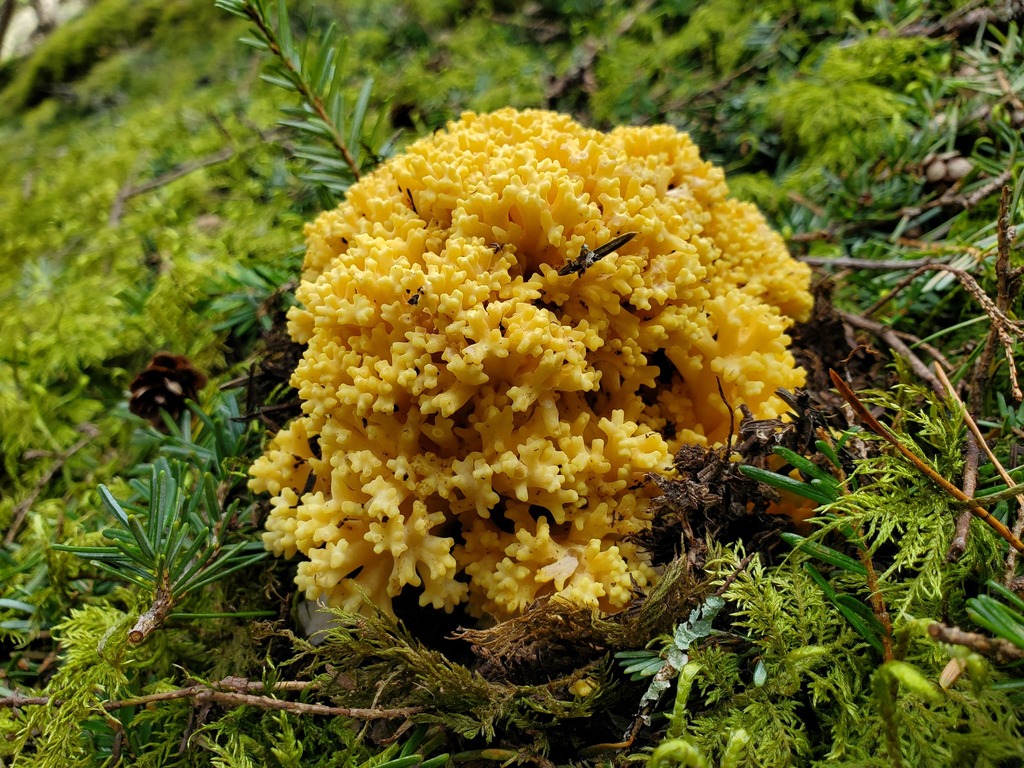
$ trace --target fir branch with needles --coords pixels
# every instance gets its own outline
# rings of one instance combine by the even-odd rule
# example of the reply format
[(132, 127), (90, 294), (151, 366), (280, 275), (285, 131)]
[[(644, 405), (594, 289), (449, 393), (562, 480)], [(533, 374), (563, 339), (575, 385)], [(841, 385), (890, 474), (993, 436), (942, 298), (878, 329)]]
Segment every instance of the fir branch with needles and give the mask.
[(244, 540), (226, 544), (227, 521), (236, 516), (239, 504), (233, 502), (222, 511), (213, 475), (203, 471), (195, 478), (187, 465), (161, 457), (152, 466), (148, 482), (133, 481), (136, 495), (129, 501), (117, 500), (104, 485), (99, 487), (103, 502), (118, 524), (104, 531), (104, 536), (112, 542), (110, 546), (53, 545), (56, 550), (69, 552), (89, 561), (98, 570), (119, 580), (127, 581), (151, 593), (151, 604), (128, 633), (128, 642), (140, 644), (169, 617), (172, 611), (189, 593), (264, 559), (266, 553), (258, 542)]
[(291, 129), (307, 141), (290, 149), (291, 153), (307, 162), (310, 170), (300, 177), (315, 186), (326, 204), (335, 204), (353, 183), (393, 151), (395, 138), (384, 139), (385, 113), (381, 110), (374, 126), (368, 125), (373, 79), (368, 77), (363, 83), (353, 104), (345, 95), (347, 72), (343, 62), (346, 41), (333, 23), (315, 40), (297, 41), (292, 29), (285, 0), (278, 0), (272, 12), (269, 0), (216, 0), (215, 7), (252, 22), (253, 36), (241, 38), (241, 42), (274, 57), (270, 71), (262, 76), (263, 80), (299, 96), (300, 105), (281, 107), (286, 117), (279, 124)]
[(132, 494), (126, 499), (117, 499), (106, 486), (99, 486), (101, 501), (116, 523), (103, 532), (109, 546), (53, 545), (56, 550), (69, 552), (90, 562), (102, 574), (134, 585), (150, 593), (150, 605), (127, 635), (132, 645), (141, 643), (170, 617), (174, 609), (191, 593), (264, 559), (266, 553), (259, 541), (234, 531), (246, 498), (235, 493), (241, 476), (232, 466), (246, 452), (252, 432), (239, 415), (237, 401), (230, 391), (206, 413), (190, 402), (200, 427), (193, 431), (191, 414), (184, 415), (180, 426), (168, 421), (169, 436), (149, 431), (160, 438), (158, 459), (141, 468), (148, 471), (143, 477), (130, 480)]

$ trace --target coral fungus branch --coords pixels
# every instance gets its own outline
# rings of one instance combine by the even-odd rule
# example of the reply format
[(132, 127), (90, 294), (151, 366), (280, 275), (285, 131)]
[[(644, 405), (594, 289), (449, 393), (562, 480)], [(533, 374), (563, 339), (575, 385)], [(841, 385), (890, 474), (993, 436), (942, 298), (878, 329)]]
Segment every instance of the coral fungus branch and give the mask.
[(791, 258), (781, 238), (752, 205), (730, 198), (723, 171), (702, 159), (692, 139), (667, 126), (632, 127), (601, 134), (554, 112), (504, 110), (482, 115), (467, 113), (445, 129), (414, 143), (348, 189), (346, 201), (307, 227), (307, 254), (287, 329), (305, 351), (293, 375), (304, 413), (278, 434), (250, 469), (250, 489), (273, 495), (263, 543), (278, 556), (305, 555), (295, 579), (308, 598), (356, 612), (367, 598), (387, 612), (405, 586), (419, 588), (419, 604), (448, 611), (463, 603), (472, 615), (511, 619), (537, 600), (554, 596), (610, 613), (623, 609), (659, 576), (634, 539), (652, 523), (647, 503), (657, 489), (643, 478), (668, 468), (680, 445), (724, 442), (740, 406), (765, 419), (780, 417), (788, 407), (776, 391), (800, 386), (806, 378), (788, 348), (788, 327), (810, 314), (809, 269)]
[(843, 398), (847, 401), (861, 419), (876, 433), (892, 445), (931, 480), (959, 501), (968, 505), (974, 515), (980, 518), (994, 530), (1018, 552), (1024, 553), (1024, 543), (986, 510), (980, 506), (960, 489), (938, 474), (935, 470), (903, 444), (892, 432), (881, 424), (868, 410), (852, 390), (835, 370), (830, 370), (831, 379)]

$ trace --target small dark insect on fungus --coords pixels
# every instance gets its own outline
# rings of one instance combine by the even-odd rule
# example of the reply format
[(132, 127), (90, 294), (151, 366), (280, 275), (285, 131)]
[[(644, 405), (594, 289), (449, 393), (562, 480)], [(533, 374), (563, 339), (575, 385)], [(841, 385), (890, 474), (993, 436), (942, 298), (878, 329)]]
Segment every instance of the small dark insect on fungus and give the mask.
[(638, 233), (630, 232), (624, 234), (601, 246), (592, 251), (585, 243), (582, 247), (578, 257), (569, 261), (558, 270), (559, 276), (565, 276), (574, 273), (582, 274), (591, 266), (604, 257), (615, 251), (620, 247), (630, 241)]

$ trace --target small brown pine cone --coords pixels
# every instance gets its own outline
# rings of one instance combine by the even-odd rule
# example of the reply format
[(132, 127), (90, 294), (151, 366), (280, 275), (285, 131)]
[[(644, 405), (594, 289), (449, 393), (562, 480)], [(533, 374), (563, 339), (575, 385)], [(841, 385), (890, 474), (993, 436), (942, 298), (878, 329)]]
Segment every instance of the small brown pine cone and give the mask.
[(206, 376), (193, 366), (188, 357), (161, 352), (155, 355), (145, 369), (134, 378), (130, 385), (129, 411), (148, 420), (158, 428), (164, 426), (160, 412), (165, 411), (176, 421), (186, 408), (186, 400), (197, 400), (199, 391), (207, 382)]

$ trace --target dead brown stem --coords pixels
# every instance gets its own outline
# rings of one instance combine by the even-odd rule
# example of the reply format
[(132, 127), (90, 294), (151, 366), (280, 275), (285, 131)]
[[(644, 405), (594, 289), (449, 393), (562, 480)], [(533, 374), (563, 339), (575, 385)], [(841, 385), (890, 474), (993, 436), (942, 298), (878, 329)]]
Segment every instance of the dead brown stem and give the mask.
[[(975, 380), (977, 383), (980, 372), (987, 372), (993, 361), (996, 343), (1002, 346), (1008, 365), (1011, 394), (1018, 402), (1024, 398), (1019, 386), (1014, 356), (1014, 339), (1024, 339), (1024, 329), (1007, 315), (1019, 283), (1016, 274), (1009, 267), (1009, 236), (1002, 233), (1009, 229), (1008, 215), (1001, 212), (999, 246), (996, 265), (997, 283), (997, 297), (995, 302), (985, 293), (972, 275), (966, 270), (943, 263), (933, 262), (923, 265), (902, 280), (884, 296), (865, 311), (864, 315), (872, 315), (922, 274), (935, 271), (942, 271), (952, 274), (983, 309), (990, 320), (991, 325), (984, 349), (977, 363)], [(915, 365), (913, 369), (934, 387), (934, 379), (930, 375), (925, 377)], [(1000, 206), (1008, 205), (1008, 194), (1005, 186)]]
[[(981, 447), (1009, 490), (1015, 489), (1016, 485), (1012, 478), (989, 447), (977, 424), (961, 398), (951, 383), (942, 367), (936, 363), (935, 368), (937, 376), (940, 378), (950, 397), (954, 399), (962, 410), (963, 416), (973, 438), (972, 443), (975, 447), (975, 457), (977, 456), (977, 446)], [(1012, 534), (1019, 539), (1024, 526), (1024, 492), (1017, 492), (1016, 496), (1018, 504), (1018, 513)], [(1011, 548), (1007, 557), (1005, 584), (1010, 585), (1015, 575), (1017, 550)], [(974, 496), (973, 481), (969, 491), (965, 484), (964, 492), (969, 496)], [(967, 509), (961, 517), (971, 511)], [(975, 469), (977, 465), (977, 458), (975, 458)]]
[[(970, 509), (964, 509), (957, 517), (953, 538), (947, 551), (946, 558), (948, 562), (955, 562), (962, 556), (966, 548), (970, 530), (970, 524), (973, 514)], [(965, 462), (962, 489), (965, 495), (973, 497), (976, 489), (978, 463), (980, 453), (977, 439), (969, 435), (965, 448)], [(1016, 552), (1011, 548), (1010, 552)]]
[(862, 316), (846, 312), (840, 312), (843, 321), (851, 325), (871, 332), (883, 341), (895, 352), (905, 359), (915, 373), (926, 382), (937, 392), (943, 392), (941, 384), (928, 367), (899, 337), (893, 329), (881, 323)]
[(157, 590), (150, 608), (140, 616), (133, 628), (128, 633), (128, 642), (134, 645), (142, 643), (150, 634), (161, 626), (173, 608), (174, 600), (170, 588), (166, 586), (161, 586)]
[(119, 224), (123, 212), (124, 204), (130, 198), (158, 188), (203, 168), (221, 163), (233, 158), (237, 151), (232, 147), (228, 147), (219, 151), (179, 166), (149, 181), (134, 186), (126, 185), (121, 188), (116, 195), (108, 219), (108, 225), (114, 227)]
[(830, 370), (830, 377), (840, 394), (869, 428), (888, 442), (910, 461), (925, 476), (959, 501), (968, 505), (972, 512), (992, 528), (1018, 552), (1024, 553), (1024, 543), (986, 510), (969, 498), (958, 488), (936, 472), (933, 468), (911, 451), (888, 429), (875, 418), (852, 390), (835, 370)]
[(1018, 385), (1012, 345), (1012, 340), (1008, 338), (1007, 327), (1013, 327), (1020, 338), (1020, 329), (1005, 317), (1015, 298), (1020, 285), (1019, 274), (1010, 266), (1011, 232), (1009, 205), (1010, 189), (1004, 185), (1001, 193), (997, 229), (997, 254), (995, 267), (997, 286), (997, 295), (992, 307), (1003, 319), (997, 322), (996, 316), (986, 308), (993, 322), (975, 367), (971, 397), (972, 405), (980, 406), (982, 394), (987, 387), (991, 377), (990, 370), (994, 360), (996, 343), (1002, 344), (1008, 364), (1011, 386), (1011, 394), (1017, 402), (1024, 398)]
[[(422, 707), (409, 707), (392, 709), (339, 707), (305, 702), (294, 702), (256, 693), (268, 693), (306, 690), (314, 684), (304, 681), (282, 681), (269, 686), (262, 682), (255, 682), (240, 678), (230, 677), (210, 685), (199, 684), (168, 691), (125, 699), (102, 702), (104, 711), (110, 712), (126, 707), (142, 707), (161, 702), (189, 698), (195, 699), (197, 703), (216, 703), (231, 706), (252, 706), (263, 709), (285, 710), (299, 715), (315, 715), (342, 716), (362, 720), (373, 720), (409, 717), (422, 711)], [(32, 706), (63, 706), (63, 700), (42, 696), (31, 697), (15, 695), (0, 698), (0, 708), (14, 708)]]
[(4, 545), (10, 545), (14, 542), (27, 514), (43, 490), (50, 482), (56, 473), (61, 470), (67, 461), (99, 434), (99, 430), (93, 425), (88, 423), (78, 425), (77, 430), (85, 436), (67, 449), (57, 455), (56, 459), (35, 485), (27, 497), (15, 506), (12, 515), (12, 521), (4, 538)]
[(992, 638), (980, 634), (965, 631), (959, 628), (936, 622), (930, 625), (928, 629), (930, 636), (937, 641), (967, 647), (980, 654), (993, 659), (999, 663), (1007, 663), (1024, 659), (1024, 650), (1003, 638)]
[(938, 262), (930, 258), (924, 258), (909, 260), (880, 261), (876, 260), (850, 257), (829, 257), (799, 256), (798, 260), (813, 266), (833, 266), (841, 268), (874, 270), (883, 271), (896, 271), (917, 269), (942, 262)]
[(882, 217), (831, 225), (823, 229), (810, 232), (795, 234), (789, 238), (793, 242), (836, 241), (847, 234), (907, 218), (914, 218), (931, 209), (941, 207), (957, 207), (967, 210), (974, 208), (977, 204), (1012, 179), (1012, 169), (1008, 168), (973, 192), (967, 195), (962, 194), (960, 180), (939, 197), (917, 206), (905, 206)]

